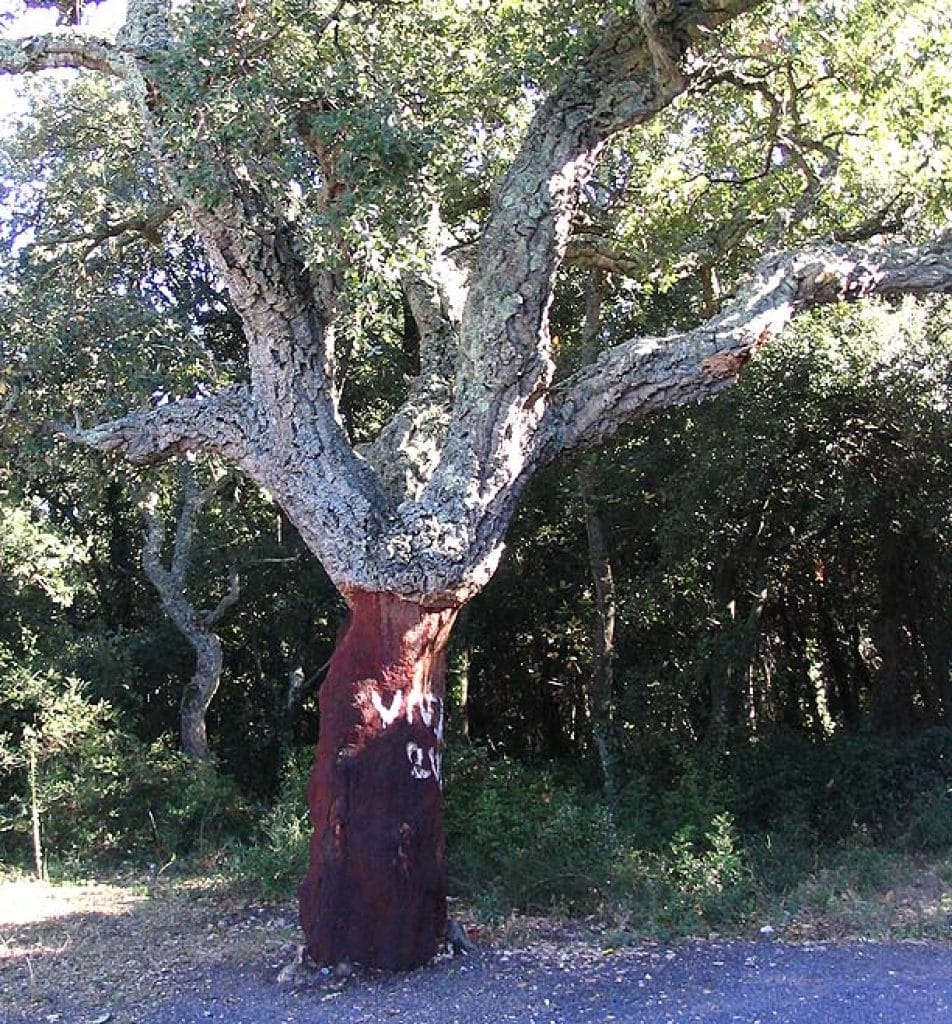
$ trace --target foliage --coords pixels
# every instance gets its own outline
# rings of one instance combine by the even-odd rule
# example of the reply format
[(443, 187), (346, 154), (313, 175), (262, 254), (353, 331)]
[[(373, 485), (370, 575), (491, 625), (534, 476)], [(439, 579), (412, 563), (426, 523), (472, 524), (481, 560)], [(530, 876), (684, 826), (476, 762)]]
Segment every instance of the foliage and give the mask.
[(458, 752), (447, 762), (446, 829), (451, 889), (493, 912), (510, 909), (535, 910), (557, 906), (581, 912), (601, 904), (611, 875), (611, 860), (617, 845), (610, 814), (601, 802), (587, 800), (579, 786), (559, 780), (551, 769), (528, 767), (508, 758), (490, 758), (484, 749), (470, 748)]
[(707, 781), (700, 764), (681, 764), (689, 780), (672, 784), (659, 777), (643, 778), (613, 807), (556, 768), (535, 766), (491, 755), (485, 748), (467, 748), (449, 760), (446, 821), (452, 889), (490, 918), (513, 911), (567, 910), (600, 914), (639, 933), (666, 936), (741, 929), (758, 908), (774, 907), (816, 881), (818, 864), (858, 879), (865, 875), (865, 891), (881, 893), (890, 887), (891, 871), (899, 871), (902, 851), (951, 851), (947, 822), (935, 813), (947, 806), (950, 731), (938, 730), (910, 740), (847, 736), (827, 744), (781, 736), (751, 748), (720, 769), (720, 781)]
[(736, 928), (753, 909), (757, 893), (755, 881), (747, 865), (747, 856), (729, 815), (723, 812), (714, 816), (706, 833), (698, 835), (688, 826), (679, 830), (663, 849), (655, 851), (630, 849), (617, 888), (622, 894), (622, 902), (638, 930), (663, 934), (702, 934), (713, 929)]
[(867, 730), (820, 744), (801, 736), (783, 735), (749, 750), (738, 765), (736, 810), (749, 831), (765, 834), (794, 830), (813, 844), (833, 846), (860, 837), (869, 842), (891, 845), (909, 844), (934, 849), (949, 842), (941, 816), (929, 823), (930, 811), (940, 811), (952, 780), (952, 736), (948, 729), (933, 729), (905, 738), (889, 739)]
[(249, 842), (234, 849), (227, 860), (227, 868), (233, 876), (241, 879), (243, 888), (251, 888), (267, 899), (286, 898), (294, 891), (307, 870), (309, 843), (312, 831), (307, 810), (306, 790), (311, 764), (311, 750), (298, 753), (285, 767), (279, 792), (271, 806), (258, 820), (255, 834)]
[[(229, 778), (209, 766), (196, 766), (163, 740), (147, 745), (122, 730), (114, 710), (105, 701), (90, 699), (88, 685), (78, 679), (31, 672), (21, 667), (8, 650), (0, 650), (4, 698), (0, 714), (0, 766), (6, 798), (0, 819), (4, 858), (17, 863), (29, 859), (31, 799), (38, 802), (45, 851), (52, 863), (115, 864), (128, 858), (164, 863), (175, 855), (208, 853), (228, 838), (239, 836), (248, 828), (250, 808)], [(31, 795), (27, 775), (27, 745), (35, 740), (38, 764), (38, 791)]]
[[(950, 364), (948, 309), (940, 305), (836, 310), (806, 320), (763, 356), (736, 389), (708, 405), (673, 411), (643, 424), (597, 463), (596, 491), (608, 533), (618, 597), (615, 721), (628, 773), (648, 767), (672, 778), (678, 771), (678, 751), (704, 745), (713, 753), (784, 727), (821, 739), (872, 718), (879, 727), (903, 731), (948, 722), (951, 645), (946, 614), (952, 585), (949, 436)], [(552, 472), (527, 497), (511, 534), (508, 560), (474, 609), (467, 629), (471, 644), (470, 717), (473, 732), (505, 743), (509, 751), (530, 750), (555, 755), (592, 747), (586, 687), (594, 613), (581, 506), (573, 476)]]

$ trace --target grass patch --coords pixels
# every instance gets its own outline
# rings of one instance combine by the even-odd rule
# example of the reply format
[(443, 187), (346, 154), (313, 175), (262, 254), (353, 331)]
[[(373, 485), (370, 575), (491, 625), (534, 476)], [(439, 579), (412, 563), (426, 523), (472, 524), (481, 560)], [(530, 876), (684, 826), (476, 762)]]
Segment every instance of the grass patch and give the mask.
[(952, 858), (927, 858), (902, 852), (855, 847), (828, 853), (814, 872), (790, 889), (764, 901), (760, 912), (786, 939), (848, 939), (902, 940), (909, 939), (949, 939), (952, 915)]

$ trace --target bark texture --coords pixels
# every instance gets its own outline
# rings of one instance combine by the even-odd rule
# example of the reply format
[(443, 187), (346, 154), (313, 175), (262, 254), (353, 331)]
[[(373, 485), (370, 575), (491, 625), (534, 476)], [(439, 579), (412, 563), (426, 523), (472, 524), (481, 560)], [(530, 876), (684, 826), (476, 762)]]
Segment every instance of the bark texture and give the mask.
[(309, 871), (300, 888), (300, 915), (312, 958), (323, 965), (353, 960), (374, 967), (402, 971), (425, 964), (438, 950), (446, 925), (446, 884), (441, 804), (446, 645), (457, 609), (430, 609), (386, 593), (358, 591), (349, 595), (350, 619), (320, 691), (321, 728), (316, 760), (309, 788), (309, 804), (314, 830)]

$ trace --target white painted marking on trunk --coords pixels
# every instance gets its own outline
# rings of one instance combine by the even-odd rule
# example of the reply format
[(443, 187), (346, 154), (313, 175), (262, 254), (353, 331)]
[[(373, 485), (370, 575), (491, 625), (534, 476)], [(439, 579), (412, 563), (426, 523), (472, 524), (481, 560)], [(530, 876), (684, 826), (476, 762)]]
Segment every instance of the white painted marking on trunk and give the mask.
[(426, 779), (431, 777), (432, 773), (431, 771), (423, 767), (424, 755), (424, 750), (417, 744), (411, 741), (407, 743), (406, 748), (407, 755), (410, 765), (411, 777), (418, 779)]
[[(371, 701), (374, 707), (381, 719), (385, 728), (389, 727), (396, 719), (400, 713), (403, 700), (403, 690), (397, 690), (393, 695), (389, 708), (385, 707), (379, 694), (374, 689), (371, 693)], [(408, 701), (408, 722), (409, 720), (409, 710), (410, 706)]]
[(437, 748), (430, 748), (428, 751), (429, 760), (431, 765), (433, 774), (442, 790), (443, 783), (442, 774), (442, 755)]
[(415, 717), (414, 712), (418, 713), (419, 720), (433, 736), (433, 745), (421, 746), (414, 742), (408, 742), (406, 748), (411, 777), (422, 780), (434, 778), (442, 789), (442, 755), (444, 743), (444, 702), (415, 686), (404, 698), (404, 690), (398, 690), (393, 693), (388, 707), (377, 690), (370, 690), (370, 700), (381, 720), (384, 729), (388, 728), (403, 714), (408, 725), (412, 725)]

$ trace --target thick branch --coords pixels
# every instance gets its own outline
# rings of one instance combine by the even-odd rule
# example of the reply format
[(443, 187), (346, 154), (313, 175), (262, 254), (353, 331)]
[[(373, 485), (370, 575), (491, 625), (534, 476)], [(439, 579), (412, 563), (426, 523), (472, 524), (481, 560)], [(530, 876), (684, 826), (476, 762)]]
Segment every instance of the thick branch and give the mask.
[(459, 326), (467, 290), (467, 272), (451, 258), (448, 251), (455, 241), (433, 213), (431, 232), (437, 253), (426, 274), (408, 271), (402, 276), (403, 291), (407, 307), (419, 334), (419, 373), (411, 382), (406, 399), (372, 444), (362, 451), (377, 473), (385, 489), (396, 504), (408, 498), (416, 498), (438, 464), (444, 445), (459, 354)]
[(692, 331), (663, 338), (637, 338), (603, 352), (595, 362), (572, 376), (554, 390), (539, 452), (544, 462), (560, 453), (599, 442), (626, 423), (668, 406), (706, 398), (730, 386), (761, 346), (777, 336), (796, 315), (819, 305), (868, 297), (952, 292), (952, 236), (951, 232), (930, 246), (875, 248), (829, 244), (766, 258), (745, 288), (725, 311)]
[(607, 273), (627, 277), (633, 277), (644, 270), (645, 260), (633, 258), (618, 247), (618, 242), (597, 232), (585, 231), (573, 235), (567, 246), (564, 259), (567, 265), (586, 268), (591, 271)]
[[(272, 206), (244, 169), (231, 169), (224, 158), (217, 163), (225, 193), (213, 209), (207, 210), (198, 198), (183, 196), (183, 203), (195, 229), (225, 281), (231, 301), (242, 320), (248, 344), (252, 392), (262, 428), (267, 436), (266, 457), (244, 467), (279, 498), (299, 529), (304, 525), (300, 515), (323, 521), (326, 516), (301, 496), (336, 493), (343, 509), (352, 509), (360, 523), (386, 502), (374, 472), (352, 450), (338, 414), (333, 332), (327, 290), (321, 287), (322, 275), (311, 271), (298, 251), (293, 226)], [(335, 508), (329, 520), (340, 521), (340, 510)], [(289, 486), (293, 491), (287, 500), (283, 496)]]
[(622, 129), (649, 120), (686, 88), (686, 53), (703, 44), (704, 32), (755, 6), (758, 0), (723, 0), (717, 5), (701, 0), (645, 1), (633, 23), (610, 20), (602, 39), (588, 59), (538, 109), (513, 164), (497, 190), (477, 255), (461, 328), (461, 357), (453, 412), (440, 465), (420, 497), (421, 517), (436, 509), (465, 525), (466, 545), (475, 549), (485, 542), (487, 551), (497, 543), (498, 522), (507, 522), (526, 475), (546, 408), (545, 396), (554, 374), (548, 318), (556, 276), (563, 258), (582, 185), (590, 178), (605, 142)]
[(169, 21), (171, 10), (171, 0), (127, 0), (127, 11), (125, 23), (118, 33), (117, 42), (141, 55), (148, 55), (168, 47), (171, 41)]
[(123, 78), (128, 75), (128, 66), (122, 52), (111, 42), (80, 32), (56, 32), (19, 39), (0, 39), (0, 74), (22, 74), (63, 68), (91, 70)]
[(108, 454), (118, 454), (133, 463), (143, 465), (158, 463), (174, 455), (187, 451), (200, 451), (220, 454), (233, 461), (241, 463), (247, 457), (255, 430), (253, 411), (247, 389), (236, 387), (205, 398), (179, 400), (156, 408), (139, 410), (119, 419), (88, 428), (61, 423), (53, 424), (54, 431), (67, 439)]
[[(297, 250), (292, 225), (269, 202), (248, 171), (206, 145), (204, 155), (208, 168), (216, 169), (221, 198), (211, 210), (191, 180), (191, 174), (163, 144), (154, 123), (161, 110), (147, 58), (171, 45), (167, 0), (132, 0), (116, 45), (77, 33), (57, 33), (19, 41), (0, 41), (0, 72), (19, 73), (57, 67), (83, 67), (114, 74), (127, 82), (146, 125), (147, 138), (172, 184), (176, 202), (181, 204), (223, 278), (247, 334), (254, 397), (260, 424), (270, 435), (271, 447), (284, 451), (297, 466), (308, 465), (320, 478), (326, 473), (350, 484), (350, 504), (374, 505), (381, 499), (373, 476), (350, 449), (337, 413), (331, 302), (326, 276), (310, 272)], [(244, 447), (231, 414), (208, 430), (204, 403), (182, 403), (175, 408), (143, 412), (88, 430), (64, 427), (61, 433), (104, 451), (116, 451), (137, 462), (157, 461), (176, 451), (193, 448), (227, 453)]]

